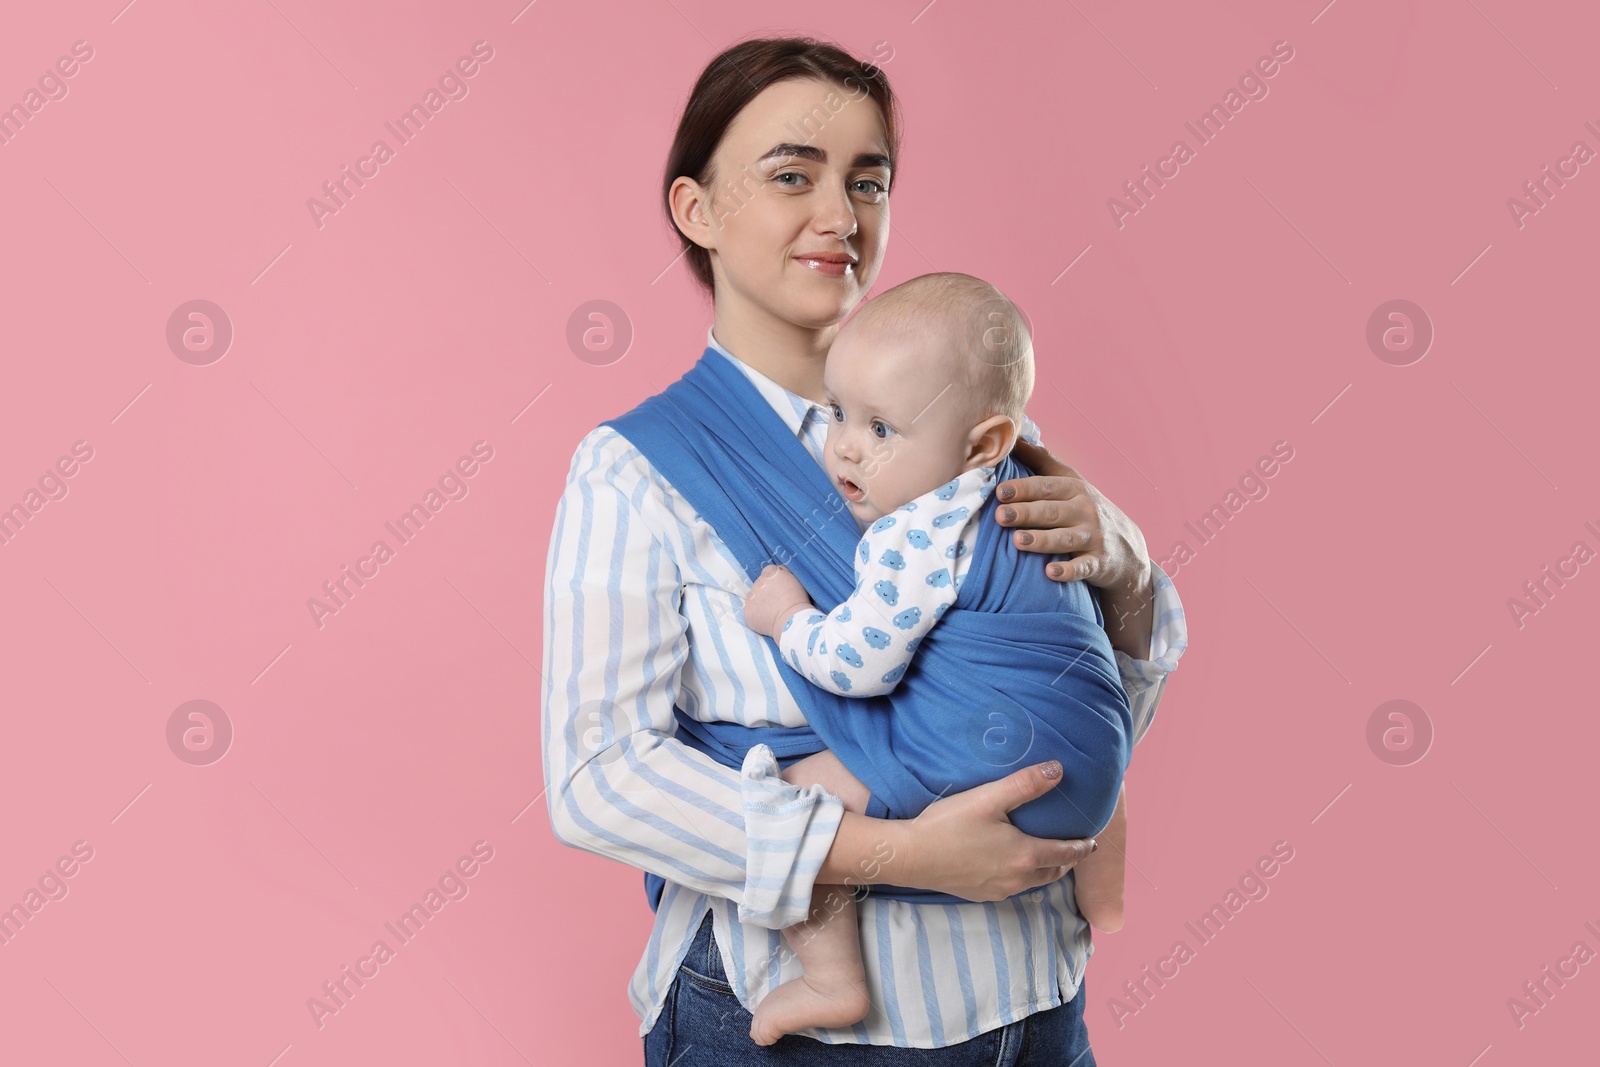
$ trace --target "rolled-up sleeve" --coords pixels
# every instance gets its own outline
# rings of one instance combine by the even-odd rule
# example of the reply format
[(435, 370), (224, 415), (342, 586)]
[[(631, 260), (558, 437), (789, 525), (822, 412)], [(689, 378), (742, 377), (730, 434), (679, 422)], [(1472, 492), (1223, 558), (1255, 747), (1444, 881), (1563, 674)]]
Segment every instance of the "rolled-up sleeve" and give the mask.
[(679, 607), (680, 573), (666, 542), (675, 519), (659, 479), (642, 455), (612, 429), (601, 426), (579, 443), (556, 512), (546, 569), (543, 622), (542, 755), (551, 827), (559, 841), (644, 870), (691, 889), (734, 900), (744, 921), (776, 929), (805, 917), (817, 871), (831, 846), (843, 813), (842, 802), (822, 789), (800, 790), (767, 773), (746, 773), (722, 765), (676, 738), (675, 710), (691, 635)]
[(1153, 622), (1149, 656), (1145, 659), (1136, 659), (1119, 650), (1115, 653), (1122, 681), (1129, 698), (1133, 724), (1133, 742), (1136, 746), (1151, 725), (1168, 675), (1174, 670), (1187, 645), (1187, 633), (1184, 612), (1174, 584), (1161, 568), (1152, 561), (1153, 587)]
[(744, 808), (749, 835), (748, 864), (739, 914), (742, 921), (774, 929), (805, 919), (817, 871), (830, 849), (843, 809), (840, 801), (818, 784), (804, 789), (783, 781), (774, 752), (765, 744), (751, 747), (741, 769)]

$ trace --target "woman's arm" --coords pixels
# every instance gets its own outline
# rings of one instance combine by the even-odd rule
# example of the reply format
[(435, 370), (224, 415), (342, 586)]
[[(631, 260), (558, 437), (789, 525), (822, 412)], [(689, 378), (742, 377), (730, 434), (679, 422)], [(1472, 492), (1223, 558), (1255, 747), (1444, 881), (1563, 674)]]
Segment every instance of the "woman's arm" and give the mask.
[(1110, 821), (1096, 836), (1097, 842), (1103, 842), (1106, 847), (1079, 864), (1074, 871), (1076, 905), (1080, 913), (1097, 931), (1116, 932), (1123, 927), (1126, 859), (1126, 789), (1124, 785)]
[(1057, 788), (1062, 774), (1060, 762), (1051, 760), (933, 802), (912, 820), (880, 820), (846, 811), (816, 880), (819, 884), (889, 884), (945, 892), (974, 901), (998, 901), (1057, 880), (1099, 847), (1095, 839), (1059, 840), (1027, 836), (1009, 821), (1008, 812)]
[(556, 513), (546, 572), (544, 615), (543, 758), (552, 827), (559, 841), (651, 872), (694, 890), (737, 901), (744, 920), (777, 929), (805, 917), (817, 869), (833, 845), (842, 805), (820, 789), (776, 799), (746, 787), (745, 777), (677, 739), (674, 709), (689, 642), (686, 621), (678, 609), (680, 581), (677, 565), (656, 531), (673, 529), (674, 518), (643, 457), (617, 433), (604, 427), (590, 434), (576, 452)]
[(543, 756), (552, 827), (558, 840), (740, 904), (740, 919), (775, 930), (805, 918), (816, 881), (898, 884), (991, 901), (1062, 876), (1093, 844), (1031, 838), (1012, 827), (1003, 814), (1057, 784), (1034, 767), (941, 800), (913, 821), (882, 820), (845, 813), (839, 800), (820, 789), (799, 790), (782, 781), (764, 745), (753, 750), (743, 772), (724, 767), (677, 739), (673, 706), (688, 645), (687, 626), (677, 608), (678, 573), (669, 553), (652, 532), (674, 521), (642, 457), (614, 432), (603, 428), (587, 437), (576, 454), (557, 511), (547, 564), (544, 619)]
[(1015, 456), (1038, 474), (1031, 478), (1008, 480), (995, 488), (1002, 505), (995, 510), (996, 521), (1015, 529), (1013, 542), (1022, 550), (1049, 554), (1075, 552), (1073, 560), (1049, 563), (1045, 573), (1057, 581), (1085, 580), (1100, 589), (1106, 628), (1132, 708), (1135, 744), (1151, 723), (1168, 674), (1175, 669), (1188, 641), (1183, 608), (1171, 579), (1148, 558), (1144, 538), (1137, 525), (1074, 470), (1037, 443), (1037, 427), (1025, 419), (1023, 440), (1017, 443)]

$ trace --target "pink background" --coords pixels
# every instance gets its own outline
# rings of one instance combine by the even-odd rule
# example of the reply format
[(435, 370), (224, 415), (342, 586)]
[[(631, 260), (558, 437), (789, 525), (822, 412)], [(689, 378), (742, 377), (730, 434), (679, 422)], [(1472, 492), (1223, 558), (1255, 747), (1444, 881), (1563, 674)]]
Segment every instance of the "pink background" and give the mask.
[[(904, 100), (908, 125), (882, 288), (933, 269), (992, 279), (1032, 315), (1041, 375), (1031, 411), (1051, 444), (1141, 523), (1157, 560), (1183, 539), (1197, 554), (1177, 569), (1193, 642), (1132, 769), (1128, 928), (1101, 940), (1088, 974), (1090, 1032), (1101, 1063), (1171, 1064), (1196, 1054), (1270, 1063), (1558, 1063), (1591, 1056), (1600, 967), (1591, 963), (1519, 1028), (1506, 1002), (1581, 940), (1600, 951), (1600, 870), (1591, 841), (1596, 730), (1588, 682), (1600, 567), (1586, 566), (1519, 627), (1506, 602), (1581, 540), (1599, 550), (1592, 319), (1600, 177), (1589, 164), (1519, 229), (1505, 202), (1600, 123), (1594, 11), (1577, 3), (1109, 3), (999, 7), (946, 0), (791, 7), (719, 2), (342, 4), (103, 1), (19, 6), (0, 40), (0, 104), (19, 99), (79, 39), (94, 55), (0, 152), (6, 203), (0, 505), (17, 503), (78, 440), (94, 455), (0, 552), (5, 753), (0, 903), (19, 901), (78, 840), (94, 855), (0, 952), (0, 1061), (86, 1064), (633, 1063), (641, 1053), (624, 989), (651, 922), (637, 872), (556, 844), (541, 797), (537, 673), (542, 575), (553, 506), (580, 435), (673, 379), (700, 353), (709, 320), (658, 209), (659, 170), (683, 99), (709, 57), (748, 34), (814, 32), (879, 62)], [(305, 205), (456, 61), (482, 39), (495, 51), (456, 99), (319, 228)], [(1295, 50), (1268, 88), (1119, 230), (1107, 204), (1280, 40)], [(319, 1030), (306, 1005), (477, 842), (494, 851), (456, 899)], [(357, 558), (477, 440), (494, 451), (456, 499), (319, 628), (306, 602)], [(202, 367), (175, 358), (164, 333), (175, 308), (197, 298), (222, 306), (236, 334), (224, 358)], [(1394, 298), (1421, 305), (1437, 334), (1421, 362), (1390, 366), (1366, 344), (1368, 316)], [(616, 302), (635, 330), (627, 355), (603, 367), (580, 361), (565, 340), (569, 315), (594, 298)], [(194, 767), (167, 745), (173, 710), (197, 698), (220, 706), (235, 732), (225, 759)], [(1435, 733), (1424, 760), (1396, 767), (1368, 745), (1368, 719), (1387, 700), (1414, 701)], [(1209, 945), (1185, 930), (1280, 840), (1295, 856)], [(1203, 548), (1187, 529), (1281, 440), (1295, 457)], [(1119, 1027), (1109, 998), (1182, 938), (1196, 956)]]

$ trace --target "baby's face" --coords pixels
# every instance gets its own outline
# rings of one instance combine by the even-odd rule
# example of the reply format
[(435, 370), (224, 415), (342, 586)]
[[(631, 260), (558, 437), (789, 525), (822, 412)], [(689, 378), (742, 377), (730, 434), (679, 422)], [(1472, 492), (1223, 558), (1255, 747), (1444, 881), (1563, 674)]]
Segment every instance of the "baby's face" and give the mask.
[(961, 357), (945, 342), (913, 333), (887, 338), (870, 329), (851, 330), (847, 325), (830, 348), (825, 365), (824, 390), (833, 415), (824, 455), (825, 469), (862, 527), (965, 471), (974, 421), (963, 380), (956, 372)]

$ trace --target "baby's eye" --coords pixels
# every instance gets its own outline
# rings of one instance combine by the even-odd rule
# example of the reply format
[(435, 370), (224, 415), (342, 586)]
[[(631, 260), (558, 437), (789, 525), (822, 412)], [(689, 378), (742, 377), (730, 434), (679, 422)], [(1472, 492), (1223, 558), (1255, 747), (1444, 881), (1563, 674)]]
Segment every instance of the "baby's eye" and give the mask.
[(842, 409), (838, 404), (834, 403), (829, 405), (833, 417), (835, 421), (842, 422), (844, 418)]
[(880, 420), (874, 419), (871, 424), (871, 429), (873, 433), (877, 438), (882, 439), (886, 438), (894, 433), (893, 429)]

